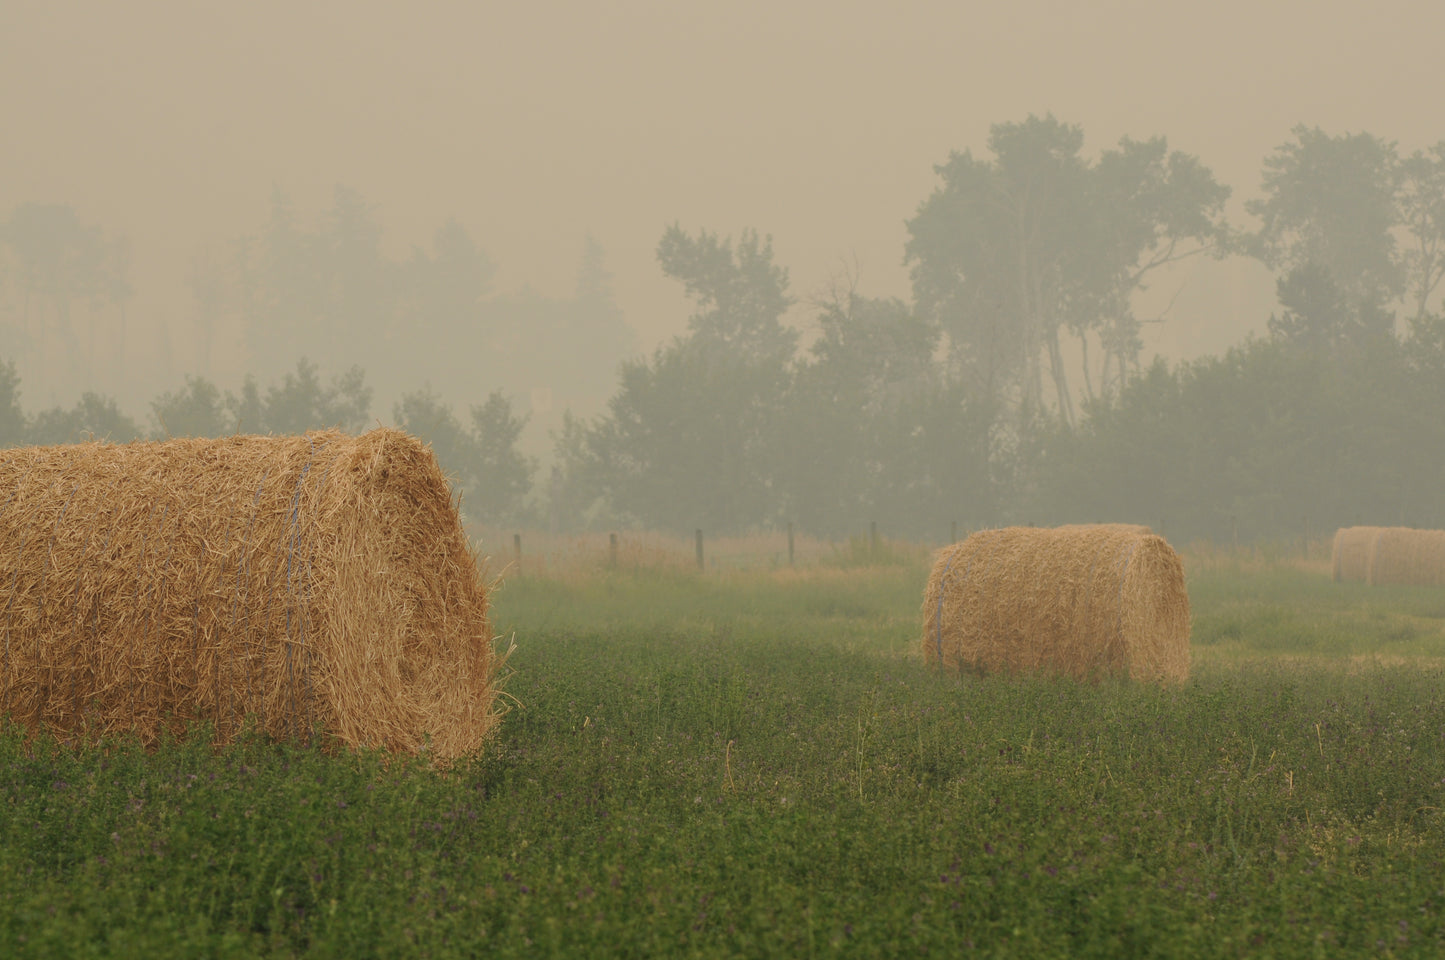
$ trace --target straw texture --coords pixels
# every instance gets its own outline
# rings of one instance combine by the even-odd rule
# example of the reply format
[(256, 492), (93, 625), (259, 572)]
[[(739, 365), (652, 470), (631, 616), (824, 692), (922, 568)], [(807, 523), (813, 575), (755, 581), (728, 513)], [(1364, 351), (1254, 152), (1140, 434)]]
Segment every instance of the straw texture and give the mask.
[(1369, 580), (1370, 555), (1376, 538), (1381, 531), (1388, 528), (1369, 526), (1354, 526), (1339, 529), (1334, 537), (1332, 551), (1332, 574), (1335, 582), (1352, 581), (1364, 582)]
[(1190, 615), (1182, 563), (1168, 543), (1139, 526), (1092, 525), (1051, 528), (1014, 527), (982, 531), (938, 552), (924, 596), (924, 658), (945, 668), (975, 673), (1058, 673), (1082, 680), (1124, 675), (1137, 680), (1181, 681), (1188, 676)]
[(1445, 531), (1392, 527), (1379, 529), (1370, 543), (1367, 565), (1367, 582), (1373, 585), (1445, 586)]
[(419, 751), (429, 735), (432, 754), (446, 760), (477, 749), (495, 723), (495, 689), (487, 591), (443, 476), (429, 448), (402, 432), (379, 428), (356, 438), (332, 431), (293, 437), (239, 437), (115, 445), (98, 443), (0, 450), (0, 711), (33, 728), (44, 724), (62, 735), (93, 736), (132, 730), (148, 743), (193, 721), (213, 721), (218, 741), (230, 740), (248, 717), (271, 735), (307, 737), (322, 730), (348, 745)]

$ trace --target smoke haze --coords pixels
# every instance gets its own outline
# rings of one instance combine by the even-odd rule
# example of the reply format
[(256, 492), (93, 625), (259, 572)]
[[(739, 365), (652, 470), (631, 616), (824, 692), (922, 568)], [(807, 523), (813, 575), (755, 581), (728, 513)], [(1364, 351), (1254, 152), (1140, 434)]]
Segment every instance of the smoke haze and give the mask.
[[(1049, 113), (1084, 130), (1088, 158), (1128, 137), (1167, 136), (1170, 148), (1194, 155), (1231, 189), (1230, 222), (1253, 226), (1242, 205), (1260, 192), (1261, 162), (1299, 123), (1335, 133), (1367, 131), (1409, 152), (1442, 137), (1436, 93), (1445, 87), (1445, 61), (1437, 55), (1445, 8), (1427, 2), (1215, 4), (1017, 2), (1013, 4), (757, 2), (473, 3), (45, 3), (11, 0), (0, 11), (0, 213), (31, 202), (61, 204), (123, 246), (131, 292), (122, 316), (100, 310), (90, 346), (108, 359), (81, 378), (15, 356), (28, 405), (67, 404), (91, 387), (140, 412), (155, 394), (199, 373), (229, 387), (252, 369), (235, 324), (202, 350), (192, 278), (198, 263), (265, 229), (273, 195), (288, 197), (302, 226), (315, 228), (342, 186), (367, 204), (386, 256), (402, 262), (454, 218), (496, 269), (488, 295), (524, 302), (573, 297), (588, 236), (601, 248), (598, 266), (632, 338), (614, 337), (616, 351), (647, 352), (685, 329), (690, 308), (681, 285), (658, 269), (657, 243), (669, 224), (736, 237), (748, 227), (773, 238), (776, 262), (789, 270), (794, 304), (785, 318), (809, 339), (816, 325), (810, 300), (847, 275), (869, 296), (911, 299), (904, 226), (939, 183), (934, 167), (956, 150), (984, 154), (991, 125)], [(1275, 276), (1257, 261), (1238, 257), (1199, 259), (1161, 271), (1135, 299), (1145, 342), (1144, 355), (1183, 359), (1217, 353), (1264, 328), (1275, 303)], [(402, 388), (433, 384), (455, 405), (478, 403), (499, 383), (487, 382), (499, 359), (456, 356), (468, 343), (431, 330), (438, 369), (366, 369), (377, 390), (373, 413), (384, 420)], [(606, 389), (575, 396), (536, 378), (504, 384), (534, 418), (528, 448), (541, 452), (565, 405), (587, 415), (601, 409)], [(507, 349), (543, 355), (554, 345), (516, 335)]]

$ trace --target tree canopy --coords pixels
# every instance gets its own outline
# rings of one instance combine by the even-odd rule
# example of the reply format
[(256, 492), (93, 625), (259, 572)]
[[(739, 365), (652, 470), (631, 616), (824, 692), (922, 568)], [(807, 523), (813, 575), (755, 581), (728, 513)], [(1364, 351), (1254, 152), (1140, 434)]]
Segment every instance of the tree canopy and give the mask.
[(1031, 116), (1022, 122), (993, 125), (988, 144), (991, 159), (957, 152), (935, 170), (942, 181), (909, 222), (906, 251), (918, 310), (936, 321), (947, 336), (955, 375), (969, 384), (974, 394), (1027, 410), (1044, 404), (1043, 376), (1046, 370), (1053, 385), (1052, 401), (1068, 423), (1075, 423), (1075, 403), (1060, 338), (1071, 333), (1082, 345), (1084, 386), (1090, 396), (1096, 391), (1087, 353), (1091, 336), (1104, 352), (1098, 387), (1102, 392), (1125, 383), (1143, 348), (1130, 300), (1153, 270), (1188, 256), (1220, 248), (1225, 231), (1222, 210), (1229, 193), (1196, 158), (1169, 150), (1163, 137), (1140, 142), (1126, 138), (1093, 163), (1083, 155), (1083, 129), (1052, 118)]

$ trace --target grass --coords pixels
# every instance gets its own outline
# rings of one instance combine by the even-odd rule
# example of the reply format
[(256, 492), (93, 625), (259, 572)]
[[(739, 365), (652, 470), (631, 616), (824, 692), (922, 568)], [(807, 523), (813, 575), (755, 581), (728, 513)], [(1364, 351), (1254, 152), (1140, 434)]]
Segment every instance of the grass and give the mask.
[(1440, 908), (1445, 892), (1445, 697), (1445, 592), (1336, 585), (1314, 570), (1205, 563), (1193, 577), (1196, 675), (1185, 687), (1081, 686), (1050, 679), (967, 681), (928, 672), (914, 653), (925, 570), (917, 564), (690, 573), (662, 570), (507, 582), (496, 596), (497, 624), (517, 634), (508, 691), (519, 701), (486, 755), (446, 773), (370, 754), (335, 756), (253, 738), (217, 754), (196, 737), (148, 753), (122, 741), (76, 751), (10, 730), (0, 742), (0, 956), (956, 956), (1436, 956), (1445, 944)]
[(1445, 655), (1445, 590), (1404, 587), (1371, 587), (1362, 583), (1334, 583), (1320, 573), (1288, 567), (1269, 567), (1248, 571), (1226, 568), (1209, 569), (1191, 577), (1190, 592), (1196, 613), (1192, 638), (1196, 657), (1207, 663), (1268, 654), (1296, 657), (1402, 660), (1427, 660)]

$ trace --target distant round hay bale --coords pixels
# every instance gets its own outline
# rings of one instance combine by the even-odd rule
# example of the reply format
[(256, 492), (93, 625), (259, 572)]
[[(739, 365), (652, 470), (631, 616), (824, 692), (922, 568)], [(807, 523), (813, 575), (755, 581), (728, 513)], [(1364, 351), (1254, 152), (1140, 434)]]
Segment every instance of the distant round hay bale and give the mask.
[(927, 661), (952, 669), (977, 673), (1057, 673), (1084, 680), (1123, 674), (1137, 680), (1183, 681), (1188, 676), (1190, 615), (1182, 562), (1166, 541), (1143, 528), (1124, 525), (1092, 525), (1051, 528), (1014, 527), (982, 531), (938, 553), (925, 591), (923, 652)]
[(221, 742), (231, 739), (247, 718), (274, 737), (303, 736), (322, 730), (344, 744), (414, 752), (425, 747), (444, 760), (476, 750), (494, 724), (496, 687), (487, 591), (446, 483), (429, 448), (400, 431), (381, 428), (357, 437), (331, 431), (291, 437), (244, 436), (117, 445), (98, 443), (0, 450), (0, 692), (0, 712), (24, 724), (84, 738), (132, 730), (147, 743), (196, 721), (211, 721)]
[(1445, 586), (1445, 531), (1391, 527), (1379, 529), (1370, 543), (1367, 564), (1367, 582), (1372, 585)]
[(1388, 528), (1368, 526), (1354, 526), (1339, 529), (1334, 538), (1332, 550), (1332, 574), (1335, 582), (1354, 581), (1365, 582), (1369, 580), (1370, 555), (1376, 538), (1381, 531)]

